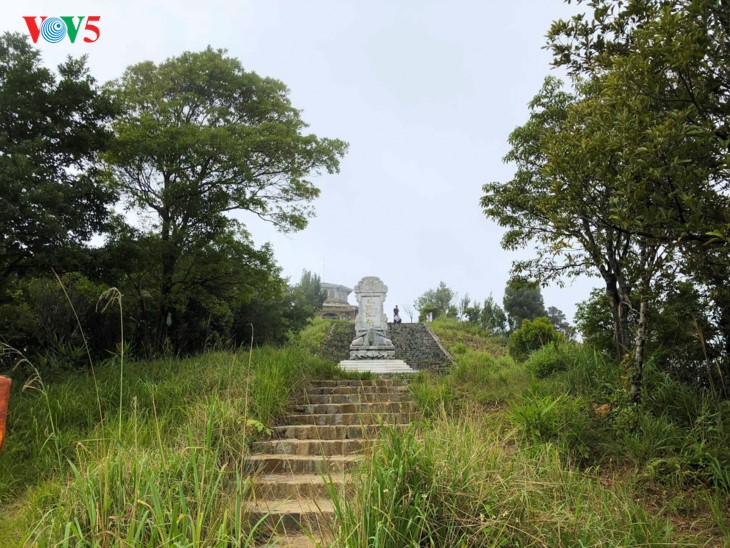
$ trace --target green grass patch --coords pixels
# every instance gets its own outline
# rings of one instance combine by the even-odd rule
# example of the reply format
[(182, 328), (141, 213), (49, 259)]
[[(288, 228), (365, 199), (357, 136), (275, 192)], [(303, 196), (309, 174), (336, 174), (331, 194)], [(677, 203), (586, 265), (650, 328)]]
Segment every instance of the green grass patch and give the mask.
[(337, 546), (357, 547), (366, 546), (396, 547), (411, 546), (613, 546), (669, 545), (677, 541), (669, 522), (646, 511), (637, 503), (632, 489), (620, 485), (612, 490), (604, 489), (595, 478), (572, 470), (564, 464), (555, 446), (541, 445), (531, 452), (517, 450), (516, 434), (478, 412), (467, 410), (456, 419), (438, 418), (427, 429), (399, 432), (388, 428), (383, 431), (372, 460), (364, 465), (355, 479), (356, 495), (348, 499), (331, 489), (338, 517)]
[(188, 359), (127, 362), (122, 370), (118, 357), (86, 373), (69, 374), (61, 381), (45, 384), (40, 376), (30, 377), (24, 386), (14, 384), (5, 450), (0, 457), (0, 545), (36, 544), (107, 545), (242, 545), (256, 537), (256, 528), (245, 521), (245, 503), (251, 495), (246, 460), (252, 440), (265, 436), (309, 378), (332, 378), (336, 373), (335, 364), (316, 358), (300, 345), (282, 348), (262, 347), (249, 352), (207, 354)]

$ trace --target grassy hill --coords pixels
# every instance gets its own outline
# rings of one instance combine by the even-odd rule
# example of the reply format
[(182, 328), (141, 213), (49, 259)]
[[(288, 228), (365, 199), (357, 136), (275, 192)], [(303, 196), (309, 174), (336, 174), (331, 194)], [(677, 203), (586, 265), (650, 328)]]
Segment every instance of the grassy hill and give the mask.
[[(251, 496), (245, 462), (252, 440), (265, 435), (309, 378), (330, 378), (338, 374), (333, 363), (314, 357), (308, 348), (316, 345), (323, 332), (320, 324), (284, 348), (263, 347), (241, 352), (215, 352), (188, 359), (167, 359), (123, 363), (118, 356), (86, 372), (38, 374), (29, 363), (21, 363), (18, 370), (28, 378), (14, 385), (5, 450), (0, 459), (0, 546), (29, 544), (116, 545), (158, 545), (172, 543), (211, 545), (245, 542), (251, 531), (241, 518), (241, 508)], [(45, 382), (43, 377), (56, 377), (54, 382)]]
[[(355, 494), (344, 499), (333, 493), (340, 524), (334, 533), (337, 546), (484, 546), (671, 545), (714, 546), (730, 543), (729, 493), (730, 404), (700, 397), (655, 370), (648, 375), (646, 402), (635, 408), (625, 400), (626, 371), (580, 344), (542, 348), (520, 364), (509, 357), (503, 340), (451, 319), (432, 323), (432, 328), (458, 361), (447, 375), (420, 373), (410, 386), (425, 418), (405, 433), (385, 428), (371, 459), (355, 474)], [(317, 320), (296, 340), (282, 348), (263, 347), (249, 351), (211, 353), (188, 359), (124, 362), (118, 356), (85, 372), (37, 375), (26, 363), (27, 381), (14, 385), (6, 450), (0, 457), (0, 546), (32, 544), (107, 545), (246, 545), (257, 533), (242, 517), (251, 493), (246, 461), (252, 441), (266, 435), (309, 379), (339, 376), (334, 363), (315, 356), (330, 323)]]
[[(695, 394), (688, 387), (650, 368), (642, 404), (636, 407), (627, 402), (627, 370), (588, 348), (574, 343), (545, 347), (531, 354), (526, 362), (516, 363), (506, 352), (506, 341), (459, 322), (445, 319), (434, 322), (432, 328), (458, 360), (449, 376), (421, 375), (411, 388), (430, 419), (414, 438), (410, 460), (420, 472), (400, 494), (412, 492), (419, 483), (426, 492), (418, 501), (418, 515), (429, 516), (426, 536), (437, 539), (436, 545), (537, 546), (616, 545), (730, 545), (730, 403)], [(387, 450), (396, 451), (412, 442), (400, 439)]]

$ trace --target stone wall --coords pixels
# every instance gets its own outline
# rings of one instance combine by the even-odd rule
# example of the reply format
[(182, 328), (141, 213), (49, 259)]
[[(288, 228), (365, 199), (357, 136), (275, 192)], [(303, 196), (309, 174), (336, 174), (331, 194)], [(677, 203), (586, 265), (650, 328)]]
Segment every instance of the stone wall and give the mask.
[[(395, 359), (403, 360), (414, 369), (441, 369), (450, 365), (453, 361), (453, 357), (445, 350), (436, 337), (426, 324), (420, 323), (404, 323), (400, 324), (388, 324), (387, 337), (391, 339), (395, 347)], [(320, 356), (337, 362), (349, 359), (350, 344), (355, 337), (355, 328), (353, 323), (335, 322), (322, 344)]]

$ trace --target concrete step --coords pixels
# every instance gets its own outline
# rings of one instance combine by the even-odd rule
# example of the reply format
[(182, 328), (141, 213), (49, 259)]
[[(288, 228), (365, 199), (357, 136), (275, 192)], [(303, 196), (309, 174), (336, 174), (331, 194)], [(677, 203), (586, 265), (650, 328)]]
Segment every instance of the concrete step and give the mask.
[(377, 386), (381, 387), (390, 386), (406, 386), (409, 382), (401, 379), (372, 379), (370, 380), (316, 380), (310, 381), (310, 386), (315, 387), (332, 387), (337, 386), (360, 387), (366, 387)]
[(361, 452), (366, 446), (370, 445), (370, 441), (361, 439), (329, 440), (278, 439), (254, 443), (253, 450), (256, 454), (294, 455), (305, 456), (321, 456), (344, 455)]
[(410, 401), (405, 402), (345, 403), (319, 404), (303, 404), (295, 405), (294, 408), (297, 412), (305, 414), (335, 414), (358, 413), (368, 414), (375, 413), (398, 413), (411, 412), (416, 410), (415, 402)]
[(412, 401), (411, 394), (404, 392), (397, 393), (363, 393), (341, 394), (305, 394), (302, 403), (309, 404), (355, 403), (402, 402)]
[[(327, 425), (301, 424), (276, 427), (274, 429), (274, 434), (277, 438), (326, 440), (337, 439), (368, 439), (376, 437), (380, 429), (380, 424), (358, 425)], [(405, 423), (397, 426), (405, 429), (409, 425)]]
[(327, 473), (334, 474), (352, 470), (362, 458), (358, 455), (335, 455), (324, 458), (320, 456), (283, 455), (267, 454), (254, 454), (247, 460), (247, 466), (250, 472), (265, 474), (318, 474)]
[(363, 394), (384, 393), (388, 394), (409, 392), (409, 385), (375, 386), (310, 386), (305, 389), (305, 394)]
[[(330, 497), (325, 480), (325, 476), (316, 474), (297, 474), (293, 475), (281, 474), (269, 474), (255, 477), (254, 484), (255, 500), (315, 499), (326, 499)], [(339, 493), (348, 494), (352, 492), (352, 484), (346, 481), (346, 474), (340, 473), (327, 476), (327, 480)]]
[(414, 411), (409, 412), (397, 413), (346, 413), (324, 414), (295, 414), (285, 417), (284, 422), (289, 425), (368, 425), (391, 424), (399, 424), (408, 423), (417, 420), (420, 416), (419, 412)]
[(327, 499), (316, 499), (312, 500), (299, 500), (295, 501), (287, 500), (258, 501), (247, 506), (249, 523), (255, 523), (263, 518), (262, 528), (273, 533), (290, 535), (300, 533), (303, 529), (318, 537), (328, 535), (334, 521), (334, 512), (332, 502)]
[(418, 370), (409, 366), (405, 361), (391, 358), (392, 359), (357, 359), (343, 360), (339, 362), (338, 366), (341, 370), (345, 371), (368, 372), (379, 376), (396, 374), (407, 375), (412, 375), (418, 373)]

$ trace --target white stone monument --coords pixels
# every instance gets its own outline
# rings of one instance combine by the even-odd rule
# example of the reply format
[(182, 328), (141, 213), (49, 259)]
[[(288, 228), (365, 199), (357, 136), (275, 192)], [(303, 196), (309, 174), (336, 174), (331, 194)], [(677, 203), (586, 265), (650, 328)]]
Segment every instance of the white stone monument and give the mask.
[(404, 362), (395, 358), (395, 348), (391, 340), (387, 338), (387, 320), (383, 310), (383, 306), (388, 288), (378, 277), (369, 276), (364, 278), (355, 286), (354, 290), (359, 309), (355, 322), (356, 336), (350, 347), (350, 359), (341, 361), (339, 366), (346, 370), (355, 371), (370, 371), (376, 373), (408, 373), (416, 372)]

